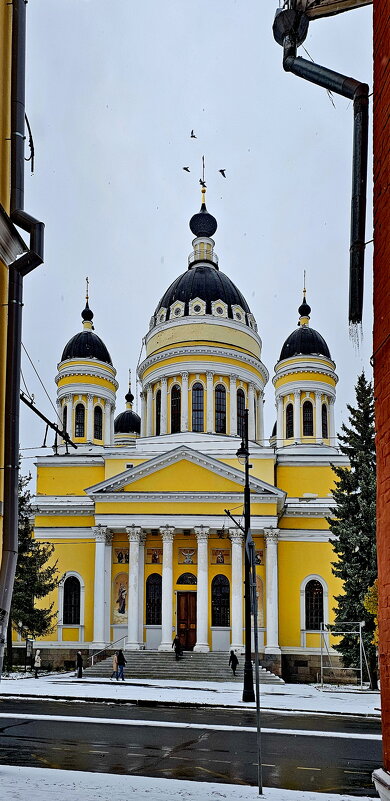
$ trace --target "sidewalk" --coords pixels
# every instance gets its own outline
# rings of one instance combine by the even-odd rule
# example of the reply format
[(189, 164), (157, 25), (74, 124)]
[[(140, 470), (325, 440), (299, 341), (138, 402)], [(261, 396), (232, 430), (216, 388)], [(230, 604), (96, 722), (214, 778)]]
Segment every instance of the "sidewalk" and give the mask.
[[(128, 679), (124, 682), (111, 681), (107, 679), (93, 678), (76, 679), (73, 674), (42, 675), (39, 679), (27, 678), (19, 674), (19, 678), (3, 678), (0, 684), (0, 696), (39, 697), (72, 700), (135, 703), (151, 702), (163, 705), (232, 707), (237, 708), (255, 708), (255, 703), (243, 703), (241, 699), (242, 687), (232, 682), (181, 682), (156, 680)], [(261, 709), (268, 710), (310, 712), (350, 715), (366, 715), (380, 717), (380, 692), (361, 691), (354, 687), (340, 688), (329, 686), (322, 689), (314, 685), (286, 684), (284, 685), (261, 685)]]

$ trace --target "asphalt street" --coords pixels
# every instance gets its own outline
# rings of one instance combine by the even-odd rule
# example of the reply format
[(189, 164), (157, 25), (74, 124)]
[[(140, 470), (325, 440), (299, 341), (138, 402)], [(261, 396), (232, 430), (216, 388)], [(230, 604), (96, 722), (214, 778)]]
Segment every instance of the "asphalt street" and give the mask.
[[(22, 765), (99, 772), (130, 773), (146, 776), (249, 784), (257, 785), (257, 751), (255, 731), (245, 730), (255, 727), (255, 714), (252, 710), (171, 708), (106, 703), (60, 702), (19, 699), (2, 699), (0, 703), (0, 764)], [(267, 732), (262, 735), (263, 780), (265, 785), (290, 789), (315, 790), (376, 796), (371, 782), (371, 771), (381, 763), (381, 741), (370, 737), (381, 733), (378, 719), (329, 715), (304, 715), (263, 712), (261, 723)], [(72, 717), (76, 720), (58, 719), (50, 716)], [(215, 726), (227, 726), (227, 730), (214, 730)], [(50, 719), (28, 718), (33, 715), (44, 716)], [(76, 719), (81, 717), (100, 719), (84, 721)], [(178, 724), (188, 724), (186, 728), (177, 728)]]

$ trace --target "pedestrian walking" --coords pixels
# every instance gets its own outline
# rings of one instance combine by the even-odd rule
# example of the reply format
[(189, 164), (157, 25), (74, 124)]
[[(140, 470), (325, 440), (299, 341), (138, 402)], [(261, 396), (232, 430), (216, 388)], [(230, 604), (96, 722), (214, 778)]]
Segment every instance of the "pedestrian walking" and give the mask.
[(83, 660), (82, 656), (81, 651), (78, 651), (77, 654), (76, 662), (77, 672), (77, 678), (82, 678), (83, 666)]
[(114, 677), (118, 682), (118, 653), (116, 650), (115, 652), (112, 659), (112, 673), (110, 679), (111, 681)]
[(37, 650), (35, 656), (34, 661), (35, 679), (39, 678), (38, 677), (38, 670), (40, 669), (41, 665), (41, 663), (40, 650)]
[(176, 635), (172, 643), (172, 648), (174, 648), (175, 656), (176, 661), (178, 661), (182, 655), (182, 649), (181, 645), (180, 640), (177, 634)]
[(229, 661), (229, 667), (230, 665), (234, 676), (236, 675), (236, 670), (239, 663), (237, 656), (233, 649), (230, 650)]
[(118, 666), (118, 679), (122, 679), (123, 682), (124, 680), (124, 667), (127, 663), (127, 660), (126, 660), (122, 650), (119, 650), (117, 658)]

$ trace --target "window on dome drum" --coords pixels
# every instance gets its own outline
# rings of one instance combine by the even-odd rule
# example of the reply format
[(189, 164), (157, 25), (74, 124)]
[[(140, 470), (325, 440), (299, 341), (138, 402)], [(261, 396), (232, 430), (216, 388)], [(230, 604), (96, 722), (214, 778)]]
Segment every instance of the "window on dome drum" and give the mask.
[(226, 434), (226, 391), (224, 385), (218, 384), (215, 389), (215, 429), (216, 433)]
[(314, 431), (313, 428), (313, 406), (311, 402), (307, 400), (303, 404), (303, 436), (313, 436)]
[(229, 581), (226, 576), (219, 574), (214, 577), (212, 581), (212, 626), (221, 626), (225, 627), (230, 625), (230, 586)]
[(327, 406), (324, 402), (322, 405), (322, 436), (323, 440), (328, 438), (328, 413)]
[(79, 580), (74, 576), (70, 576), (64, 581), (63, 610), (63, 625), (80, 625), (80, 597), (81, 593)]
[(237, 390), (237, 431), (238, 435), (242, 438), (244, 437), (244, 430), (245, 408), (245, 393), (241, 388)]
[(146, 580), (146, 625), (161, 625), (162, 615), (161, 611), (162, 607), (162, 576), (153, 572)]
[(103, 418), (102, 409), (100, 406), (96, 406), (94, 410), (94, 438), (102, 441), (103, 435)]
[(313, 579), (306, 584), (305, 593), (305, 626), (306, 630), (313, 630), (318, 631), (324, 620), (323, 601), (323, 588), (319, 580)]
[(171, 433), (180, 433), (181, 403), (181, 391), (179, 386), (175, 385), (172, 389), (171, 394)]
[(292, 438), (294, 435), (293, 409), (293, 404), (289, 403), (286, 408), (286, 439)]
[(85, 408), (83, 404), (77, 404), (75, 411), (75, 437), (85, 437)]
[(192, 386), (192, 430), (196, 432), (204, 432), (204, 391), (203, 386), (199, 381)]
[(65, 405), (63, 409), (63, 431), (66, 432), (67, 430), (67, 405)]
[(159, 436), (161, 431), (161, 390), (158, 390), (156, 394), (155, 409), (155, 413), (156, 417), (155, 422), (155, 426), (156, 436)]

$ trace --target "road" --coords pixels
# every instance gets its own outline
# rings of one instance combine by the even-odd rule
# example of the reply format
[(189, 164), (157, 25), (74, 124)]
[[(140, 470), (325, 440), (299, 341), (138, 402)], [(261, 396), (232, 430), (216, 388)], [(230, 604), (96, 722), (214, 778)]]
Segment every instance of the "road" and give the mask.
[[(22, 699), (1, 699), (0, 704), (0, 764), (7, 764), (160, 777), (249, 784), (257, 784), (257, 756), (254, 712), (250, 710), (166, 708), (126, 704), (41, 701)], [(371, 781), (371, 771), (381, 763), (380, 722), (375, 719), (322, 715), (263, 712), (262, 717), (262, 744), (263, 782), (267, 786), (376, 796)]]

